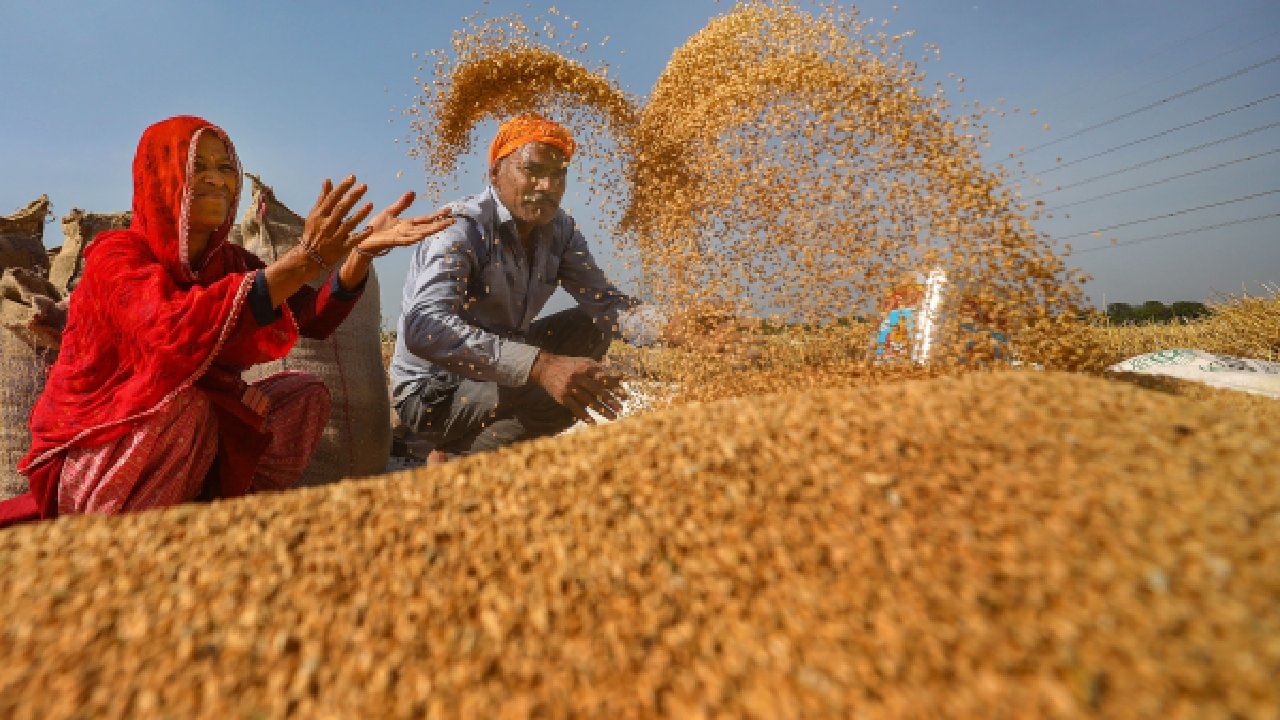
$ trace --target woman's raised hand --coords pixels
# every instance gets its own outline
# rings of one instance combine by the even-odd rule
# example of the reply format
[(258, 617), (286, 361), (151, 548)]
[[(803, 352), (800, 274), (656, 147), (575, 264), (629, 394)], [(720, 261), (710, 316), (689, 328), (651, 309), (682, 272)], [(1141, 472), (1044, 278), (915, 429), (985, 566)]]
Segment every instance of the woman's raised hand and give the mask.
[(353, 214), (348, 215), (367, 191), (367, 184), (356, 185), (355, 176), (349, 176), (335, 187), (329, 178), (324, 181), (320, 195), (305, 221), (301, 245), (304, 252), (318, 267), (327, 268), (339, 262), (353, 249), (367, 258), (384, 254), (394, 247), (411, 245), (450, 226), (454, 222), (446, 208), (427, 215), (406, 218), (399, 217), (414, 201), (415, 195), (411, 190), (377, 214), (368, 226), (360, 232), (353, 232), (358, 225), (372, 213), (373, 205), (367, 202)]
[(417, 217), (402, 219), (398, 216), (412, 204), (415, 194), (409, 191), (375, 216), (369, 226), (359, 232), (354, 231), (374, 211), (371, 202), (352, 212), (367, 191), (367, 184), (356, 184), (355, 175), (349, 175), (336, 186), (328, 178), (323, 182), (321, 194), (305, 219), (301, 241), (295, 251), (266, 267), (265, 275), (272, 306), (279, 307), (308, 281), (336, 266), (338, 285), (347, 290), (355, 290), (365, 281), (374, 257), (398, 246), (412, 245), (454, 223), (447, 210)]
[(358, 239), (353, 237), (352, 232), (373, 210), (372, 203), (366, 203), (353, 215), (348, 215), (367, 191), (367, 184), (356, 185), (356, 176), (350, 175), (335, 187), (329, 178), (324, 181), (320, 195), (304, 222), (301, 245), (308, 258), (324, 269), (331, 267), (344, 258)]
[(366, 229), (354, 236), (354, 247), (358, 252), (367, 256), (380, 256), (395, 247), (412, 245), (452, 225), (454, 221), (447, 208), (431, 214), (407, 218), (398, 217), (414, 202), (415, 194), (411, 191), (401, 196), (397, 201), (377, 214)]
[(356, 184), (356, 176), (350, 175), (335, 187), (329, 178), (324, 181), (321, 194), (305, 220), (300, 249), (307, 259), (297, 259), (311, 267), (306, 276), (300, 276), (286, 282), (282, 277), (273, 281), (271, 293), (273, 304), (278, 306), (307, 279), (340, 263), (338, 279), (341, 286), (350, 289), (358, 287), (367, 275), (372, 259), (395, 247), (411, 245), (450, 226), (454, 221), (447, 210), (410, 218), (398, 217), (414, 202), (415, 194), (409, 191), (376, 215), (368, 227), (358, 232), (353, 232), (373, 211), (372, 203), (366, 203), (352, 214), (353, 210), (367, 191), (367, 184)]

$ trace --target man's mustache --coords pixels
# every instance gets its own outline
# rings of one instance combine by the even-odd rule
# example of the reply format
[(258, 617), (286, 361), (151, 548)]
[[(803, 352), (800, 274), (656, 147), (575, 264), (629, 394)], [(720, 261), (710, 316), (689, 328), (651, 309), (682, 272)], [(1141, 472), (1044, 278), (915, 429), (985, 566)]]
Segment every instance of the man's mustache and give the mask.
[(546, 202), (556, 204), (557, 201), (554, 196), (542, 194), (527, 194), (522, 197), (523, 202), (531, 204), (535, 203)]

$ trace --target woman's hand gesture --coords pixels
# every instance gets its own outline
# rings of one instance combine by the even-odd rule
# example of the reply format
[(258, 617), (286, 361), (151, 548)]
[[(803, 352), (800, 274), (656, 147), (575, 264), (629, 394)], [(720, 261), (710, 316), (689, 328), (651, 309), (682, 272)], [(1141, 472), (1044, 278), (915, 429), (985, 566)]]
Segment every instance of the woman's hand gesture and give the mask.
[(322, 270), (327, 269), (343, 259), (360, 239), (351, 233), (372, 212), (373, 206), (368, 202), (353, 215), (347, 216), (367, 191), (367, 184), (356, 185), (356, 177), (351, 174), (335, 187), (329, 178), (324, 181), (320, 195), (304, 222), (301, 246), (308, 258)]
[[(352, 210), (367, 191), (367, 184), (356, 185), (356, 176), (350, 175), (335, 187), (329, 178), (324, 181), (320, 195), (305, 221), (300, 248), (317, 272), (326, 270), (340, 262), (339, 281), (344, 288), (355, 288), (363, 282), (373, 258), (384, 254), (395, 247), (411, 245), (450, 226), (454, 221), (446, 209), (427, 215), (401, 219), (399, 215), (413, 203), (416, 194), (408, 191), (395, 202), (377, 214), (369, 226), (358, 232), (353, 232), (373, 211), (372, 203), (366, 203), (351, 215)], [(273, 301), (281, 300), (290, 293), (272, 292)]]
[(396, 247), (412, 245), (452, 225), (454, 221), (447, 208), (431, 214), (407, 218), (398, 217), (414, 202), (415, 194), (411, 191), (401, 196), (397, 201), (377, 214), (366, 229), (355, 236), (355, 250), (366, 257), (382, 255)]
[(398, 216), (414, 202), (415, 195), (411, 190), (376, 215), (368, 227), (357, 233), (352, 232), (372, 211), (372, 203), (366, 203), (352, 215), (348, 215), (367, 191), (367, 184), (356, 185), (353, 174), (334, 187), (331, 180), (325, 179), (319, 198), (304, 222), (302, 245), (309, 258), (317, 264), (327, 268), (341, 260), (353, 249), (367, 258), (381, 255), (395, 247), (411, 245), (452, 225), (453, 221), (446, 208), (431, 214), (403, 219)]

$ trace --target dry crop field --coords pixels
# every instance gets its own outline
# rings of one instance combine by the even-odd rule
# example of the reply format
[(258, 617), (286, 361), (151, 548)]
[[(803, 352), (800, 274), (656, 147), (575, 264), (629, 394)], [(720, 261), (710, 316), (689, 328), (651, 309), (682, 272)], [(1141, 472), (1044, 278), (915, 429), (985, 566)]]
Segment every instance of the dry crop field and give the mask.
[(1105, 349), (1107, 356), (1117, 360), (1164, 348), (1192, 348), (1230, 355), (1280, 362), (1280, 291), (1270, 290), (1263, 296), (1226, 298), (1209, 304), (1212, 315), (1197, 320), (1144, 326), (1107, 327), (1095, 329), (1095, 342)]

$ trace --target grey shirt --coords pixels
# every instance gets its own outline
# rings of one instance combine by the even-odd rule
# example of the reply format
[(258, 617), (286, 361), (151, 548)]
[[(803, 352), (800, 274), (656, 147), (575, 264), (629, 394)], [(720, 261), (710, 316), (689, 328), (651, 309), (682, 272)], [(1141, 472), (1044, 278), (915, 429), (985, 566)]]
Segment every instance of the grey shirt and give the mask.
[(458, 376), (512, 387), (525, 384), (539, 349), (524, 342), (531, 324), (559, 285), (564, 288), (602, 329), (637, 345), (654, 342), (663, 314), (622, 293), (604, 275), (572, 217), (561, 209), (550, 223), (535, 230), (531, 262), (521, 247), (511, 215), (491, 188), (449, 206), (457, 218), (454, 224), (416, 247), (405, 282), (395, 350), (389, 369), (395, 404), (429, 381)]

